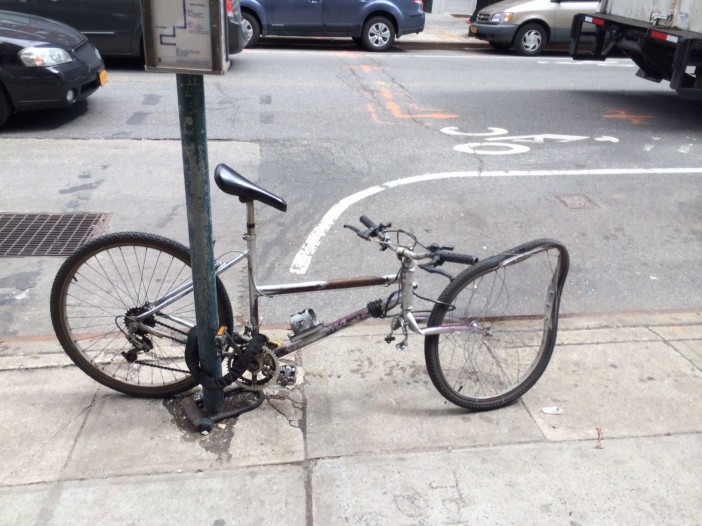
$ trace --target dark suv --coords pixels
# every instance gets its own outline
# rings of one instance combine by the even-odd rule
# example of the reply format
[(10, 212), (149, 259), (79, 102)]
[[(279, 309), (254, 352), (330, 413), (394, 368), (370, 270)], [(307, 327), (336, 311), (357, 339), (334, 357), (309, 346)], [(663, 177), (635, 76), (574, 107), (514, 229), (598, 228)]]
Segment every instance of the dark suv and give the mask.
[[(0, 10), (6, 10), (32, 14), (60, 21), (82, 32), (98, 49), (103, 56), (141, 56), (143, 48), (140, 0), (0, 0)], [(231, 0), (231, 7), (228, 11), (229, 21), (228, 27), (229, 53), (234, 54), (242, 50), (246, 42), (239, 9), (239, 0)]]
[(425, 21), (422, 0), (241, 0), (241, 7), (245, 30), (249, 37), (247, 47), (255, 46), (262, 36), (333, 36), (350, 37), (370, 51), (383, 51), (392, 46), (396, 38), (403, 35), (423, 32)]

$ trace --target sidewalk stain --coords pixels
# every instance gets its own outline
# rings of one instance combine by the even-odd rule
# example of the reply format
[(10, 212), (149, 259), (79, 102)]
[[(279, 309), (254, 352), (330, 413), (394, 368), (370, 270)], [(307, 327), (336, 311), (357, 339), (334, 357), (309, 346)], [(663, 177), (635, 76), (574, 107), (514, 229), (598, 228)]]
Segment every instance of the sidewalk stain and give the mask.
[[(104, 181), (104, 179), (102, 179), (94, 182), (68, 188), (67, 189), (59, 190), (59, 194), (71, 194), (84, 191), (93, 190), (100, 186)], [(85, 173), (78, 177), (85, 177)]]

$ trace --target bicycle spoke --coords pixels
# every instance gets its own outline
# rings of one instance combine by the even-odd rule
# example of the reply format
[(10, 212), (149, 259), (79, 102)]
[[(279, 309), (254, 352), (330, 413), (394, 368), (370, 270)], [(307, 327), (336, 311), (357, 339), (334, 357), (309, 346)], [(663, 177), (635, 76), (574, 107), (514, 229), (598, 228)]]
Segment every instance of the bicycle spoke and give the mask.
[[(129, 394), (163, 396), (179, 392), (192, 386), (195, 382), (184, 363), (184, 347), (188, 330), (196, 324), (193, 291), (165, 306), (161, 299), (191, 280), (188, 249), (178, 243), (150, 234), (120, 233), (104, 236), (85, 245), (63, 265), (56, 278), (52, 292), (52, 321), (66, 352), (85, 372), (106, 385)], [(232, 317), (226, 292), (217, 278), (219, 316), (228, 327), (232, 325)], [(158, 303), (160, 311), (146, 315)]]

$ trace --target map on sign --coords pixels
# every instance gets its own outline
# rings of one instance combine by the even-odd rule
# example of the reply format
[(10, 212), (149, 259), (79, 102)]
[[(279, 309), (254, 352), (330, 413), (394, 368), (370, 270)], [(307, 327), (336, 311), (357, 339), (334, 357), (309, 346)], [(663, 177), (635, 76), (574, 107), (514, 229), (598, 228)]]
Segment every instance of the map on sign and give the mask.
[[(171, 0), (169, 1), (152, 1), (150, 5), (151, 25), (154, 62), (153, 66), (158, 69), (193, 70), (211, 71), (213, 67), (213, 54), (212, 50), (213, 42), (210, 2), (206, 0)], [(221, 27), (220, 23), (214, 27)]]

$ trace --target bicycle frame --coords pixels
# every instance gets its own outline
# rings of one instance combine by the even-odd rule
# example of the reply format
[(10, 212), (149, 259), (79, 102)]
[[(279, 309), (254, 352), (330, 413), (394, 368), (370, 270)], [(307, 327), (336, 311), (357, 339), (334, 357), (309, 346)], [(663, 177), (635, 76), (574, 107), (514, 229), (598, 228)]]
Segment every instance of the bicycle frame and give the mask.
[[(472, 324), (460, 324), (428, 329), (420, 326), (426, 323), (428, 317), (422, 314), (415, 316), (412, 311), (415, 265), (410, 257), (402, 257), (402, 268), (399, 273), (382, 276), (371, 276), (315, 281), (291, 284), (258, 285), (256, 278), (256, 239), (254, 202), (246, 202), (247, 230), (244, 239), (247, 244), (246, 250), (226, 261), (215, 261), (215, 274), (219, 275), (243, 261), (247, 260), (248, 278), (249, 322), (254, 333), (259, 332), (260, 327), (258, 302), (261, 297), (380, 286), (386, 286), (399, 282), (399, 292), (390, 294), (385, 301), (386, 310), (390, 310), (398, 305), (402, 307), (402, 319), (413, 332), (423, 335), (437, 334), (443, 332), (462, 330), (477, 330)], [(282, 357), (337, 332), (342, 329), (371, 318), (372, 314), (367, 306), (328, 323), (322, 325), (312, 332), (281, 344), (276, 350), (276, 355)], [(191, 292), (193, 288), (193, 281), (188, 281), (152, 303), (147, 311), (135, 317), (135, 321), (140, 322)], [(171, 315), (160, 314), (168, 319), (190, 328), (194, 324)], [(157, 329), (140, 323), (142, 329), (156, 335), (166, 335)]]

